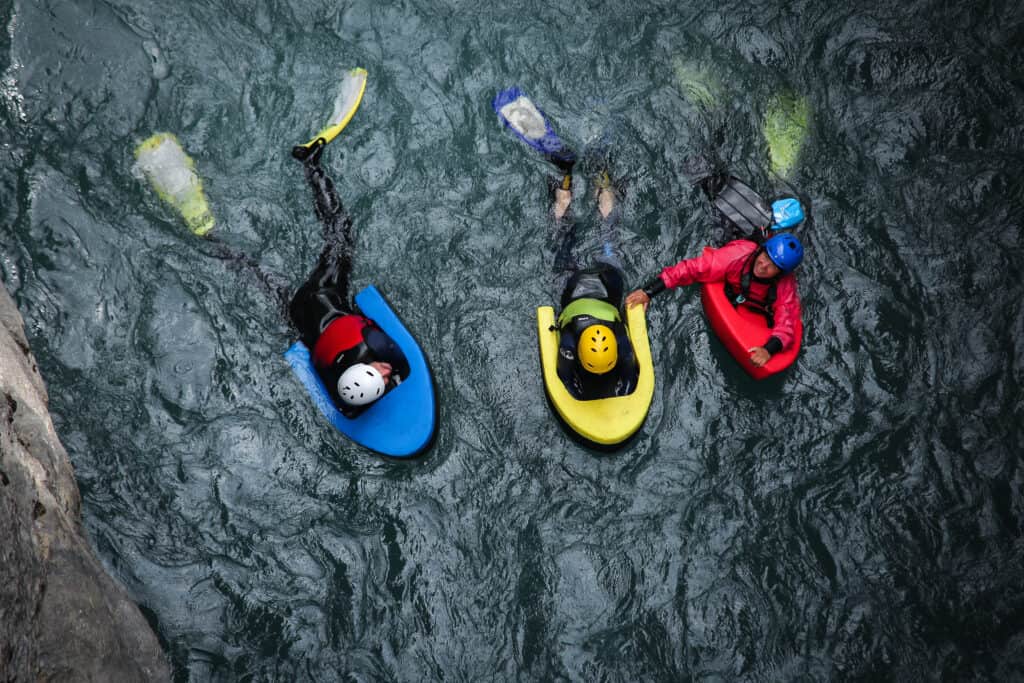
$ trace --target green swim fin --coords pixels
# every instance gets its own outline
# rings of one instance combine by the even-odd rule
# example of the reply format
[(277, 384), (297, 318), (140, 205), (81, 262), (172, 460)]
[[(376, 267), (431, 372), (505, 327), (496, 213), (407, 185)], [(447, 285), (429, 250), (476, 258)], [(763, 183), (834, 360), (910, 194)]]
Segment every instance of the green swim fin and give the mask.
[(708, 109), (712, 109), (720, 98), (722, 88), (719, 82), (709, 74), (707, 70), (699, 66), (687, 62), (678, 56), (673, 62), (673, 69), (677, 85), (683, 95), (691, 104)]
[(768, 145), (772, 171), (782, 178), (787, 178), (796, 165), (802, 147), (805, 140), (810, 116), (810, 108), (806, 98), (790, 93), (774, 96), (769, 103), (764, 125), (764, 135)]

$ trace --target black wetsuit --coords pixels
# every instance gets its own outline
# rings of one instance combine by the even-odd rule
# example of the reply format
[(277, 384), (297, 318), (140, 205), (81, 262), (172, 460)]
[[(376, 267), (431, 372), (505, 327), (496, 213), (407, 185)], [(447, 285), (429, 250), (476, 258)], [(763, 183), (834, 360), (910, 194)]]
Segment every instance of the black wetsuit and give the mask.
[[(314, 196), (315, 213), (323, 225), (324, 246), (313, 270), (291, 299), (288, 308), (289, 316), (305, 345), (312, 351), (324, 330), (337, 318), (358, 313), (356, 307), (350, 303), (349, 284), (354, 247), (351, 218), (345, 211), (331, 181), (319, 164), (319, 150), (304, 161), (305, 176)], [(409, 364), (397, 344), (371, 321), (364, 331), (363, 343), (339, 354), (328, 367), (316, 369), (335, 404), (346, 417), (353, 417), (361, 411), (342, 402), (337, 392), (337, 380), (346, 369), (356, 363), (387, 362), (393, 367), (388, 389), (392, 388), (409, 374)]]
[[(627, 395), (635, 391), (639, 376), (639, 367), (624, 321), (623, 301), (624, 280), (619, 260), (612, 250), (612, 238), (621, 214), (617, 206), (607, 219), (602, 220), (603, 244), (602, 254), (591, 267), (580, 269), (573, 254), (577, 227), (571, 212), (567, 212), (561, 219), (554, 219), (554, 233), (559, 242), (556, 252), (554, 271), (566, 279), (560, 302), (563, 312), (574, 300), (591, 299), (607, 303), (616, 311), (618, 320), (609, 320), (588, 315), (579, 315), (561, 323), (557, 364), (558, 375), (571, 395), (578, 400), (589, 400)], [(605, 374), (597, 375), (582, 368), (576, 357), (580, 334), (592, 324), (602, 324), (610, 328), (615, 336), (618, 349), (618, 356), (615, 367)]]

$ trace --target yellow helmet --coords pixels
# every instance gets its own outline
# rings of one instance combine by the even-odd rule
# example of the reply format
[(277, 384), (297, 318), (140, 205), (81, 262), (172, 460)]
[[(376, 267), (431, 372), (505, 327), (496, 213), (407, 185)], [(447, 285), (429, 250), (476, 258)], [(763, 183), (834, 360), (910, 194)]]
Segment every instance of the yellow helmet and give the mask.
[(599, 375), (607, 373), (615, 367), (617, 360), (617, 342), (613, 332), (607, 325), (595, 324), (586, 327), (579, 339), (577, 350), (579, 360), (584, 369), (591, 373)]

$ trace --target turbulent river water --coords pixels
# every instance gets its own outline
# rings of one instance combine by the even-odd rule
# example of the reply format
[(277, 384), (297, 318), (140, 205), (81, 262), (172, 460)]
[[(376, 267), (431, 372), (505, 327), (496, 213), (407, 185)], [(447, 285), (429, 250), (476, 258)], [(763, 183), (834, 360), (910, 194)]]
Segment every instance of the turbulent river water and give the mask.
[[(939, 3), (687, 2), (472, 3), (459, 0), (377, 2), (9, 0), (1, 3), (0, 274), (18, 303), (50, 392), (52, 414), (78, 474), (88, 535), (110, 571), (126, 585), (158, 632), (179, 681), (364, 680), (1013, 680), (1024, 670), (1024, 467), (1022, 248), (1024, 141), (1024, 13), (1015, 2)], [(709, 331), (695, 290), (659, 296), (649, 314), (657, 382), (651, 415), (635, 440), (613, 455), (593, 452), (568, 439), (544, 402), (533, 310), (554, 298), (546, 220), (548, 164), (501, 128), (489, 104), (497, 89), (526, 88), (574, 147), (611, 140), (617, 174), (629, 177), (621, 239), (629, 282), (636, 285), (710, 241), (710, 207), (683, 174), (689, 156), (710, 151), (765, 195), (785, 190), (772, 168), (762, 125), (772, 96), (787, 92), (808, 104), (810, 125), (789, 181), (814, 207), (799, 279), (806, 327), (803, 352), (790, 372), (758, 384), (748, 378)], [(319, 252), (319, 229), (291, 144), (307, 139), (329, 113), (341, 72), (355, 65), (369, 70), (367, 94), (352, 124), (323, 156), (358, 230), (354, 286), (377, 284), (421, 341), (436, 374), (441, 423), (434, 447), (414, 461), (387, 461), (340, 438), (316, 411), (280, 356), (294, 338), (272, 297), (248, 273), (220, 260), (132, 170), (134, 146), (157, 130), (177, 134), (203, 180), (221, 239), (297, 286)], [(577, 177), (580, 213), (593, 206), (585, 173)]]

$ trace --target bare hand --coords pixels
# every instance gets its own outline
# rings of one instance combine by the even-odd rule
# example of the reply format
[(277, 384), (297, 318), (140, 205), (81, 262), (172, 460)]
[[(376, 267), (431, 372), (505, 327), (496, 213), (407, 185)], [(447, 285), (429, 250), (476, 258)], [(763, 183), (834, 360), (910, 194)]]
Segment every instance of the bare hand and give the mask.
[(771, 357), (771, 354), (762, 346), (747, 349), (750, 353), (750, 359), (753, 364), (758, 367), (763, 367)]
[(633, 307), (641, 304), (646, 312), (651, 300), (649, 295), (641, 289), (638, 289), (627, 295), (625, 302), (627, 307)]

